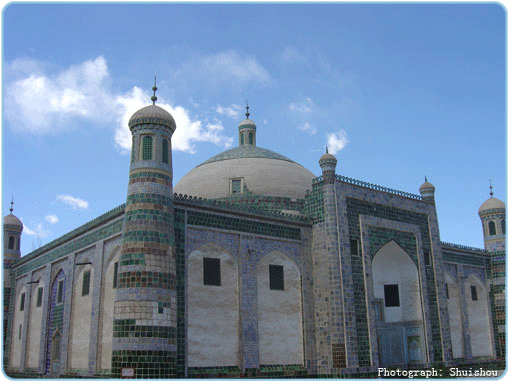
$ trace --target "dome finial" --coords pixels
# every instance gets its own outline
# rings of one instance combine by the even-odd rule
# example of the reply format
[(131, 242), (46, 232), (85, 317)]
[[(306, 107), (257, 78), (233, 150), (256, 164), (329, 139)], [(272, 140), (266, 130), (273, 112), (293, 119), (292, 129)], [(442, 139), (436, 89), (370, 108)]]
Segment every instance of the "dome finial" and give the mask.
[(156, 92), (158, 88), (157, 89), (156, 82), (156, 77), (155, 75), (154, 87), (153, 85), (152, 89), (154, 93), (152, 97), (151, 96), (151, 101), (153, 101), (153, 105), (155, 105), (155, 103), (157, 100)]
[(328, 153), (328, 146), (326, 146), (326, 153)]
[(425, 182), (428, 182), (427, 177), (426, 175), (425, 178)]
[(246, 102), (246, 114), (245, 114), (247, 119), (249, 119), (250, 114), (249, 111), (249, 107), (247, 99)]
[(493, 188), (491, 180), (489, 178), (490, 186), (490, 193), (489, 193), (491, 198), (492, 198), (494, 193), (493, 192), (492, 190)]
[(13, 199), (13, 195), (11, 201), (10, 205), (11, 203), (11, 208), (9, 209), (10, 211), (11, 216), (13, 213), (13, 203), (14, 205)]

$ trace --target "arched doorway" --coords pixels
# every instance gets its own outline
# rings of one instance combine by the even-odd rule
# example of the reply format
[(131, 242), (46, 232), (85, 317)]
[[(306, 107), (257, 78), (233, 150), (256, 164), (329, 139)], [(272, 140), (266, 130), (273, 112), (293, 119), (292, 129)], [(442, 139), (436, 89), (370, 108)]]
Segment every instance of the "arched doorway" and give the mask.
[(384, 367), (391, 366), (400, 366), (412, 363), (424, 362), (426, 358), (423, 323), (422, 297), (417, 266), (408, 253), (401, 248), (396, 242), (392, 240), (384, 245), (375, 255), (372, 261), (372, 269), (379, 357), (379, 364)]

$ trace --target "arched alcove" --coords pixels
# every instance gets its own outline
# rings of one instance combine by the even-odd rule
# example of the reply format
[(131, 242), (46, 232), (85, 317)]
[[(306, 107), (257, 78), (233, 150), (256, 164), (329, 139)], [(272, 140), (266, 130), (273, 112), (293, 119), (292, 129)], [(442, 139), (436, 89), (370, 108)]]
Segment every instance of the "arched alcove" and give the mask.
[(469, 331), (471, 342), (471, 349), (473, 357), (493, 356), (492, 338), (490, 330), (491, 329), (487, 293), (485, 286), (476, 275), (470, 274), (465, 281), (466, 302), (468, 314)]
[(213, 243), (209, 243), (191, 252), (187, 259), (187, 348), (188, 367), (238, 366), (240, 362), (239, 347), (239, 295), (238, 266), (236, 261), (229, 252), (219, 245)]
[(263, 257), (257, 264), (257, 302), (258, 324), (259, 360), (261, 365), (277, 364), (281, 365), (296, 364), (302, 364), (304, 359), (303, 352), (303, 341), (301, 291), (301, 274), (298, 266), (291, 258), (280, 252), (274, 251)]

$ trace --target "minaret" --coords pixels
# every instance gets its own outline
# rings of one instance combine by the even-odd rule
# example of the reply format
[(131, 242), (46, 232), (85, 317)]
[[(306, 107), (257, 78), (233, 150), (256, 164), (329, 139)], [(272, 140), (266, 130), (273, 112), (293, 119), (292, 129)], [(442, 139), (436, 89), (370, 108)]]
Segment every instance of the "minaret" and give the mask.
[(328, 148), (326, 146), (326, 153), (320, 157), (319, 164), (322, 170), (322, 174), (323, 178), (325, 184), (334, 184), (336, 176), (335, 176), (337, 161), (336, 157), (328, 152)]
[(482, 222), (483, 228), (485, 249), (490, 252), (505, 251), (506, 227), (506, 222), (505, 215), (506, 211), (505, 202), (493, 197), (492, 184), (490, 186), (490, 198), (483, 203), (479, 209), (478, 213)]
[(8, 353), (6, 348), (8, 340), (6, 335), (9, 333), (8, 328), (8, 316), (10, 304), (12, 304), (11, 293), (13, 287), (14, 281), (13, 271), (11, 269), (12, 265), (21, 258), (20, 243), (21, 236), (23, 229), (23, 224), (13, 213), (13, 207), (14, 201), (11, 202), (10, 214), (4, 217), (3, 240), (4, 247), (3, 250), (3, 263), (4, 267), (3, 278), (3, 294), (4, 298), (3, 313), (3, 323), (4, 371), (8, 361)]
[(154, 84), (152, 100), (153, 104), (138, 110), (131, 118), (129, 122), (133, 143), (122, 240), (121, 256), (118, 269), (117, 290), (114, 311), (112, 358), (112, 373), (114, 377), (133, 377), (139, 379), (161, 379), (175, 378), (177, 317), (176, 292), (176, 267), (174, 237), (173, 183), (171, 139), (176, 127), (173, 117), (164, 109), (156, 105), (156, 84)]
[(256, 124), (248, 117), (250, 116), (248, 103), (246, 109), (246, 119), (241, 122), (238, 127), (239, 131), (239, 146), (256, 146)]

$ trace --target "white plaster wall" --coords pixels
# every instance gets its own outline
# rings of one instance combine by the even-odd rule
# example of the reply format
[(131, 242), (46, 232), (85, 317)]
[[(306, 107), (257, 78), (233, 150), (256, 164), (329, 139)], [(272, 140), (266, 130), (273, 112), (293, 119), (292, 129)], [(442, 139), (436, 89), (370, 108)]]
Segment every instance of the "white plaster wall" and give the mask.
[[(492, 343), (492, 337), (490, 333), (490, 324), (488, 308), (487, 292), (485, 288), (477, 277), (470, 275), (466, 280), (465, 285), (467, 309), (468, 313), (469, 330), (471, 341), (471, 348), (473, 357), (489, 356), (493, 356)], [(474, 302), (471, 298), (471, 286), (476, 286), (478, 300)]]
[(452, 346), (453, 358), (463, 358), (464, 356), (463, 331), (460, 300), (459, 290), (457, 285), (449, 273), (445, 273), (445, 281), (448, 285), (448, 291), (449, 297), (447, 301)]
[[(303, 340), (301, 294), (301, 278), (299, 269), (295, 262), (280, 252), (272, 252), (263, 258), (257, 265), (257, 300), (258, 322), (259, 356), (260, 365), (276, 364), (280, 365), (293, 364), (303, 364)], [(269, 279), (269, 264), (283, 266), (284, 280), (284, 290), (270, 290)]]
[[(112, 350), (113, 328), (113, 319), (116, 289), (113, 289), (114, 263), (119, 261), (120, 255), (120, 247), (118, 247), (112, 251), (111, 258), (108, 264), (106, 271), (103, 276), (101, 288), (102, 288), (102, 294), (100, 315), (99, 322), (99, 332), (100, 336), (98, 340), (98, 347), (99, 349), (97, 365), (100, 370), (107, 370), (111, 369)], [(91, 284), (93, 279), (91, 277)]]
[[(90, 336), (91, 315), (94, 272), (89, 264), (85, 266), (78, 266), (76, 271), (77, 277), (73, 289), (70, 334), (70, 338), (68, 352), (68, 366), (72, 369), (88, 369)], [(91, 271), (89, 295), (82, 296), (83, 276), (86, 271)]]
[(400, 302), (400, 306), (396, 307), (384, 307), (385, 322), (401, 322), (422, 320), (421, 297), (419, 286), (418, 271), (416, 266), (409, 255), (394, 241), (390, 241), (379, 250), (374, 257), (372, 263), (372, 268), (374, 292), (375, 299), (384, 299), (384, 285), (391, 284), (398, 284)]
[[(238, 366), (240, 362), (239, 349), (239, 295), (238, 266), (233, 258), (220, 246), (210, 243), (192, 252), (187, 261), (187, 321), (188, 367), (226, 366)], [(203, 279), (203, 257), (220, 258), (221, 278), (221, 286), (205, 286)]]
[(34, 284), (32, 289), (29, 322), (29, 326), (27, 336), (27, 352), (26, 356), (27, 360), (27, 367), (32, 368), (37, 368), (39, 364), (39, 360), (41, 336), (42, 316), (43, 308), (45, 304), (43, 300), (41, 307), (37, 307), (37, 294), (38, 288), (43, 287), (43, 297), (46, 289), (41, 279), (38, 284)]
[(19, 332), (20, 324), (22, 327), (22, 333), (23, 333), (25, 324), (24, 321), (24, 317), (25, 311), (20, 311), (21, 295), (25, 292), (25, 306), (24, 310), (28, 310), (27, 303), (27, 291), (25, 287), (21, 283), (17, 283), (17, 293), (15, 297), (14, 306), (14, 315), (12, 324), (11, 337), (10, 353), (9, 366), (12, 368), (21, 367), (22, 336), (20, 340)]

